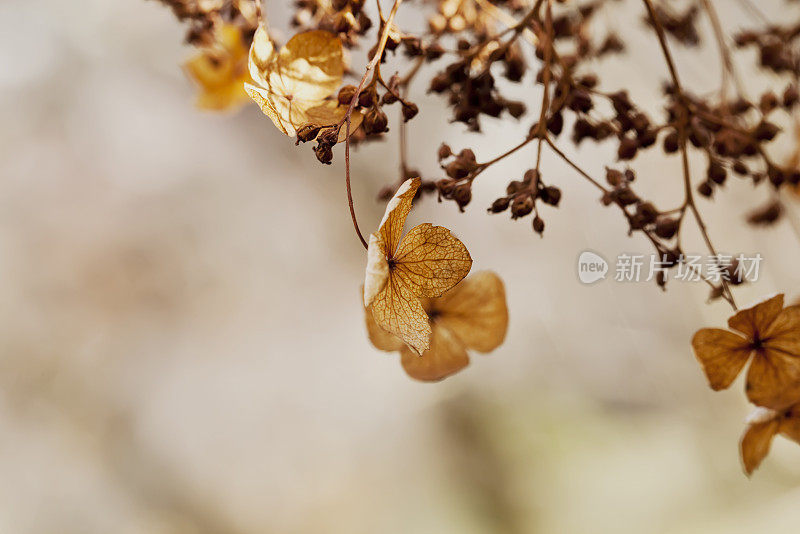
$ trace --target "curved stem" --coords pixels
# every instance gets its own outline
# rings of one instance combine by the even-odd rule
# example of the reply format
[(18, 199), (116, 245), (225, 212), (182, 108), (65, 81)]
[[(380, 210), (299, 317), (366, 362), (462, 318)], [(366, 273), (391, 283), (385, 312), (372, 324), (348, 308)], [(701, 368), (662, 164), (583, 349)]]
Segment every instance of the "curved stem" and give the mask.
[(346, 124), (345, 151), (345, 164), (346, 186), (349, 208), (352, 220), (358, 237), (365, 249), (368, 249), (368, 245), (362, 234), (358, 225), (353, 201), (352, 197), (350, 169), (350, 138), (351, 116), (353, 110), (358, 100), (360, 93), (366, 82), (369, 72), (373, 70), (380, 61), (388, 39), (388, 35), (393, 19), (402, 0), (395, 0), (392, 8), (383, 28), (375, 54), (366, 67), (365, 72), (351, 100), (343, 120), (339, 125), (339, 130), (345, 122)]
[(346, 188), (350, 213), (353, 224), (358, 237), (365, 249), (368, 249), (368, 245), (358, 225), (353, 202), (350, 175), (350, 162), (349, 137), (351, 124), (349, 114), (346, 118), (346, 133), (348, 140), (345, 146), (345, 162), (346, 184)]
[[(696, 205), (692, 188), (688, 156), (688, 142), (687, 127), (692, 111), (681, 84), (673, 58), (667, 43), (665, 32), (656, 14), (651, 0), (643, 0), (656, 33), (666, 63), (675, 88), (676, 99), (682, 107), (684, 116), (675, 123), (678, 130), (682, 161), (684, 189), (685, 193), (684, 208), (691, 210), (703, 239), (710, 253), (717, 257), (718, 255), (708, 233), (706, 225)], [(721, 283), (723, 294), (735, 311), (738, 309), (728, 282), (722, 279)]]

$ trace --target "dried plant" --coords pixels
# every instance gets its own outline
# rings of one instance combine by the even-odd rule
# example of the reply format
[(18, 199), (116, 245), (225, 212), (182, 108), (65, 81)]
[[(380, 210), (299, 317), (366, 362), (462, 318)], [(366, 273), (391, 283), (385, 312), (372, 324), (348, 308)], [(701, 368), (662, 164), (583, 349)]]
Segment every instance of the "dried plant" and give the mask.
[[(313, 151), (320, 163), (331, 164), (337, 143), (344, 143), (345, 181), (353, 227), (368, 255), (364, 295), (370, 339), (379, 350), (401, 351), (403, 367), (414, 378), (437, 381), (467, 365), (466, 348), (489, 352), (503, 341), (507, 319), (502, 283), (494, 274), (480, 274), (461, 283), (472, 264), (467, 248), (445, 228), (423, 223), (403, 235), (403, 225), (414, 199), (424, 195), (455, 203), (462, 212), (472, 203), (472, 185), (490, 168), (528, 146), (535, 150), (534, 165), (509, 182), (487, 211), (527, 220), (536, 234), (545, 234), (546, 205), (557, 209), (562, 198), (562, 177), (551, 177), (541, 168), (542, 154), (547, 150), (569, 165), (577, 177), (597, 191), (600, 204), (616, 209), (626, 222), (629, 234), (649, 241), (666, 270), (685, 267), (683, 236), (690, 225), (699, 232), (711, 258), (720, 256), (706, 224), (701, 201), (722, 193), (730, 175), (749, 180), (754, 188), (772, 188), (773, 201), (755, 208), (746, 218), (754, 226), (770, 226), (787, 213), (781, 191), (800, 188), (799, 151), (781, 164), (770, 148), (787, 124), (795, 124), (800, 94), (800, 20), (739, 31), (730, 46), (712, 0), (694, 0), (680, 3), (640, 0), (642, 19), (660, 50), (667, 80), (662, 89), (662, 115), (652, 116), (620, 86), (609, 91), (597, 68), (606, 56), (623, 53), (630, 43), (595, 19), (621, 0), (419, 0), (413, 8), (427, 12), (427, 29), (415, 32), (397, 26), (396, 17), (403, 0), (394, 0), (386, 13), (378, 0), (374, 11), (362, 0), (297, 0), (292, 24), (300, 31), (278, 52), (256, 0), (161, 0), (189, 25), (188, 41), (202, 53), (187, 69), (202, 87), (200, 105), (213, 108), (235, 106), (246, 92), (283, 134), (297, 137), (297, 143), (316, 142)], [(800, 401), (800, 307), (784, 307), (781, 295), (739, 312), (733, 289), (743, 279), (727, 276), (707, 280), (711, 300), (724, 299), (734, 312), (728, 324), (737, 333), (716, 329), (700, 329), (691, 343), (713, 390), (727, 388), (750, 360), (746, 392), (752, 403), (776, 412), (749, 428), (741, 447), (746, 470), (750, 474), (768, 451), (770, 437), (781, 432), (795, 439), (797, 432), (785, 430), (794, 412), (782, 412)], [(421, 112), (409, 95), (409, 84), (425, 72), (424, 64), (437, 67), (426, 85), (452, 111), (452, 120), (479, 134), (485, 120), (530, 121), (527, 134), (499, 154), (481, 159), (469, 146), (455, 150), (443, 142), (436, 153), (443, 176), (424, 178), (409, 165), (404, 126)], [(386, 107), (400, 106), (400, 171), (377, 196), (390, 202), (377, 232), (365, 239), (359, 227), (351, 192), (350, 144), (383, 139), (390, 125)], [(632, 164), (645, 151), (678, 156), (682, 170), (676, 184), (684, 193), (678, 206), (666, 207), (637, 193), (637, 173)], [(704, 35), (698, 28), (704, 17), (711, 26), (722, 78), (718, 91), (704, 97), (684, 84), (671, 48), (704, 46)], [(734, 61), (737, 48), (755, 48), (759, 66), (783, 81), (778, 91), (768, 88), (755, 98), (748, 97)], [(562, 149), (567, 141), (579, 147), (588, 143), (614, 147), (603, 177), (594, 176)], [(367, 66), (357, 82), (344, 84), (347, 67), (343, 48), (366, 55)], [(509, 83), (538, 89), (542, 96), (523, 102), (505, 96)], [(691, 152), (705, 159), (702, 177), (690, 164)], [(243, 81), (242, 50), (249, 48), (249, 79)], [(717, 269), (730, 275), (738, 266), (717, 264)], [(662, 270), (654, 280), (664, 289), (668, 279)], [(747, 7), (763, 20), (755, 4), (740, 0)], [(458, 325), (448, 317), (458, 307)]]

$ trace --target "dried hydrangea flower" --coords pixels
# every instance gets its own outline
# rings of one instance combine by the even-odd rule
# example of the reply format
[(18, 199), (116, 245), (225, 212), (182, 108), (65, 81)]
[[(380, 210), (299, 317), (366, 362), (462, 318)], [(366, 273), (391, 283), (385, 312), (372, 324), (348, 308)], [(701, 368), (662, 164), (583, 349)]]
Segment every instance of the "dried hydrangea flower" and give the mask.
[(753, 471), (757, 469), (769, 452), (774, 435), (780, 434), (800, 444), (800, 403), (780, 412), (764, 408), (757, 408), (747, 418), (747, 426), (740, 442), (740, 451), (744, 469), (747, 475), (751, 475)]
[[(250, 74), (255, 84), (246, 83), (244, 87), (247, 93), (259, 106), (264, 114), (268, 116), (279, 130), (292, 137), (302, 128), (317, 128), (341, 124), (348, 108), (339, 104), (336, 94), (342, 82), (344, 67), (341, 41), (333, 34), (320, 30), (304, 32), (293, 36), (280, 51), (276, 51), (263, 25), (255, 33), (248, 60)], [(360, 113), (353, 112), (351, 116), (351, 133), (359, 126), (362, 118)], [(339, 141), (345, 140), (345, 128), (339, 130)]]
[(733, 332), (714, 328), (705, 328), (698, 331), (692, 341), (694, 352), (714, 390), (726, 389), (735, 379), (748, 361), (752, 359), (747, 375), (746, 392), (748, 399), (756, 405), (778, 410), (785, 408), (800, 401), (800, 306), (783, 307), (784, 295), (780, 294), (751, 308), (739, 311), (727, 321)]
[(472, 260), (465, 246), (446, 228), (425, 223), (414, 227), (403, 237), (403, 228), (414, 197), (421, 183), (419, 177), (405, 181), (388, 204), (378, 231), (370, 235), (364, 292), (364, 304), (370, 309), (375, 321), (381, 328), (398, 337), (419, 355), (430, 347), (431, 330), (427, 314), (420, 301), (421, 297), (439, 297), (452, 288), (466, 276), (471, 268)]
[(397, 351), (401, 352), (401, 364), (410, 377), (423, 381), (439, 381), (459, 371), (469, 363), (468, 348), (483, 353), (491, 352), (504, 341), (508, 323), (508, 315), (504, 287), (501, 279), (493, 272), (483, 271), (467, 278), (442, 297), (420, 299), (432, 330), (430, 348), (420, 355), (413, 351), (400, 339), (379, 327), (369, 310), (365, 310), (365, 320), (370, 341), (377, 349), (390, 352)]
[(197, 97), (196, 104), (200, 109), (225, 110), (237, 107), (247, 101), (248, 97), (242, 85), (250, 80), (247, 67), (247, 51), (240, 30), (235, 26), (223, 23), (215, 33), (215, 43), (185, 63), (185, 71), (198, 85), (201, 91)]

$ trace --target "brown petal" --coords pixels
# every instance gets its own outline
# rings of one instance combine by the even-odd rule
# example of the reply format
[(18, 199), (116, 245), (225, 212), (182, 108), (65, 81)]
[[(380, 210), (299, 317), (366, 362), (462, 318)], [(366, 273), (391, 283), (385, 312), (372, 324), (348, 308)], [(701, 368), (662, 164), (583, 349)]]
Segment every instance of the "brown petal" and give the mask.
[(482, 271), (468, 277), (446, 294), (432, 303), (438, 313), (435, 322), (449, 329), (469, 348), (482, 352), (491, 352), (503, 342), (508, 324), (508, 313), (503, 282), (496, 274), (490, 271)]
[(419, 354), (425, 351), (429, 346), (431, 331), (428, 317), (418, 299), (413, 294), (410, 289), (391, 275), (387, 284), (373, 299), (371, 307), (373, 316), (378, 326), (399, 338)]
[(778, 315), (783, 307), (784, 297), (783, 293), (749, 308), (738, 312), (728, 320), (729, 327), (742, 333), (752, 339), (756, 338), (760, 332), (765, 332), (772, 322)]
[(373, 316), (371, 309), (365, 307), (365, 323), (369, 339), (373, 346), (379, 350), (389, 352), (398, 351), (405, 347), (404, 343), (396, 336), (382, 329), (376, 322)]
[(762, 334), (762, 338), (766, 346), (772, 349), (780, 350), (800, 358), (800, 306), (791, 306), (781, 311), (769, 327)]
[(751, 351), (749, 342), (741, 336), (722, 329), (707, 328), (697, 331), (692, 340), (692, 345), (694, 352), (706, 375), (712, 389), (717, 390), (726, 389), (736, 378), (747, 361)]
[(472, 264), (472, 260), (465, 246), (446, 228), (425, 223), (413, 228), (403, 239), (394, 257), (395, 263), (393, 274), (401, 278), (412, 290), (415, 295), (427, 297), (438, 297), (455, 286), (468, 274)]
[(780, 351), (766, 348), (756, 352), (747, 374), (746, 394), (749, 400), (756, 405), (777, 410), (783, 409), (800, 401), (800, 359), (786, 354)]
[(383, 240), (388, 255), (392, 258), (401, 240), (404, 224), (412, 205), (413, 199), (421, 183), (420, 178), (413, 178), (405, 181), (400, 187), (387, 205), (385, 212), (378, 231)]
[(748, 425), (742, 437), (740, 444), (740, 452), (743, 465), (745, 471), (748, 476), (758, 467), (769, 452), (772, 440), (774, 436), (778, 431), (779, 423), (775, 417), (770, 417), (766, 418), (760, 418)]
[(780, 424), (779, 433), (788, 438), (800, 444), (800, 405), (796, 405), (784, 413)]
[(439, 381), (467, 366), (469, 362), (469, 358), (464, 347), (453, 333), (447, 329), (440, 326), (434, 326), (431, 338), (430, 349), (426, 351), (420, 356), (408, 348), (404, 348), (401, 353), (401, 364), (410, 377), (423, 381)]

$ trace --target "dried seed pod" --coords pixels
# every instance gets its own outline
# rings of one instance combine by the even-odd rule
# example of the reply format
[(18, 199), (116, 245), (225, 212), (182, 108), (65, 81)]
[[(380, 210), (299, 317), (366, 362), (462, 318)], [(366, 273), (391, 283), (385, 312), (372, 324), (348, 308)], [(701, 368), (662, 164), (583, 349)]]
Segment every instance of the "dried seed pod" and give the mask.
[(319, 161), (324, 164), (331, 164), (333, 157), (332, 146), (325, 144), (319, 144), (314, 150), (316, 156)]
[(340, 105), (349, 105), (355, 95), (357, 88), (353, 85), (345, 85), (339, 90), (337, 98)]
[(388, 131), (388, 119), (385, 113), (381, 110), (377, 108), (371, 108), (364, 117), (363, 123), (364, 129), (367, 134), (379, 134)]
[(452, 194), (452, 197), (462, 211), (465, 206), (468, 205), (471, 200), (472, 196), (471, 189), (471, 184), (465, 183), (456, 186)]
[(563, 130), (564, 121), (562, 113), (560, 112), (554, 114), (547, 120), (546, 124), (547, 130), (551, 132), (554, 136), (558, 136)]
[(534, 231), (540, 235), (542, 235), (545, 228), (545, 224), (543, 220), (537, 215), (538, 216), (535, 216), (532, 222), (532, 226)]
[(606, 168), (606, 180), (609, 185), (616, 187), (620, 186), (625, 180), (624, 174), (620, 171), (615, 169), (610, 168)]
[(655, 221), (657, 216), (659, 212), (651, 202), (640, 202), (636, 207), (636, 215), (641, 219), (644, 224), (649, 224)]
[(629, 160), (634, 159), (636, 155), (638, 150), (638, 143), (636, 139), (626, 137), (621, 139), (618, 149), (617, 155), (620, 160)]
[(753, 133), (754, 137), (758, 140), (763, 141), (771, 141), (777, 134), (781, 129), (776, 125), (767, 121), (761, 121), (755, 129)]
[(313, 141), (317, 136), (321, 128), (313, 126), (310, 126), (299, 129), (296, 133), (298, 142), (304, 142)]
[(404, 121), (406, 122), (410, 120), (418, 114), (419, 110), (417, 105), (410, 102), (406, 104), (403, 104), (402, 109), (402, 113)]
[(717, 161), (710, 161), (707, 171), (707, 178), (717, 184), (723, 184), (726, 180), (727, 176), (727, 172), (725, 168)]
[(511, 209), (512, 219), (516, 219), (528, 215), (533, 211), (534, 201), (529, 194), (522, 194), (515, 197), (511, 204)]
[(787, 109), (791, 108), (797, 104), (800, 99), (800, 94), (796, 85), (791, 84), (785, 89), (782, 100), (782, 105)]
[(664, 138), (663, 144), (663, 148), (666, 153), (676, 153), (679, 149), (679, 138), (677, 130), (671, 130)]
[(774, 201), (749, 213), (747, 217), (747, 222), (752, 225), (757, 226), (768, 226), (773, 224), (779, 220), (782, 214), (783, 210), (779, 202)]
[(562, 195), (561, 191), (558, 187), (552, 186), (548, 186), (539, 191), (539, 198), (545, 203), (557, 207), (560, 201)]
[(699, 194), (705, 197), (711, 197), (713, 193), (713, 189), (710, 182), (706, 181), (701, 183), (697, 188)]
[(336, 144), (338, 140), (338, 128), (334, 127), (330, 127), (332, 128), (327, 128), (321, 131), (317, 137), (317, 141), (323, 145), (332, 146)]
[(675, 236), (680, 227), (680, 219), (664, 217), (661, 217), (656, 221), (655, 230), (656, 235), (664, 239), (670, 239)]
[(499, 213), (505, 211), (509, 206), (511, 200), (507, 197), (500, 197), (493, 202), (488, 211), (492, 213)]
[(452, 195), (458, 181), (448, 178), (442, 178), (436, 182), (436, 187), (441, 194), (445, 197), (448, 198)]

